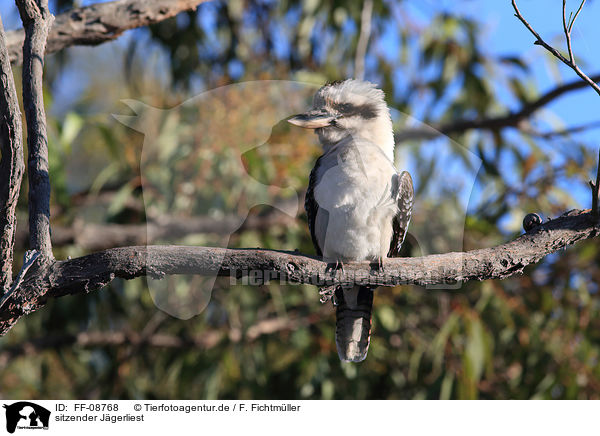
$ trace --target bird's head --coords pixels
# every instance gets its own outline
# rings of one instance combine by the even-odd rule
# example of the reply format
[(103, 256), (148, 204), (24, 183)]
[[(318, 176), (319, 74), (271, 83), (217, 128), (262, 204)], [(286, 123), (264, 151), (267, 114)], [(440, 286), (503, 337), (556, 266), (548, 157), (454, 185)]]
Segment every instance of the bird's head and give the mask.
[(308, 111), (291, 118), (287, 121), (294, 125), (315, 130), (323, 147), (326, 148), (338, 142), (348, 136), (360, 137), (378, 145), (387, 152), (393, 153), (394, 143), (390, 112), (385, 101), (383, 91), (370, 82), (349, 79), (344, 81), (329, 83), (318, 90), (314, 97), (312, 108)]

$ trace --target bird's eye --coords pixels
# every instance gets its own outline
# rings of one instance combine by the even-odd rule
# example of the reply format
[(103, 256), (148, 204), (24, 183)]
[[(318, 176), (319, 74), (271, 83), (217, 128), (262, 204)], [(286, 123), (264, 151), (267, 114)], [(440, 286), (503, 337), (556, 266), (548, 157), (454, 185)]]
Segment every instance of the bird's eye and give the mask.
[(332, 125), (338, 126), (339, 125), (338, 120), (343, 119), (345, 116), (342, 114), (337, 114), (339, 115), (335, 116), (334, 120), (332, 121)]

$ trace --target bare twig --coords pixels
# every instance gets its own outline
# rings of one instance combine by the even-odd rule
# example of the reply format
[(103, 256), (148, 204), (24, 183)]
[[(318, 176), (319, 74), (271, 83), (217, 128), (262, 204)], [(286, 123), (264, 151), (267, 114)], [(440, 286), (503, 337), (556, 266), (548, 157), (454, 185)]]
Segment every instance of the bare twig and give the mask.
[(21, 115), (7, 48), (7, 44), (1, 18), (0, 21), (0, 152), (1, 156), (0, 165), (0, 293), (4, 294), (9, 289), (12, 279), (13, 256), (16, 227), (16, 216), (15, 212), (24, 170)]
[[(200, 4), (208, 0), (119, 0), (72, 9), (58, 16), (48, 36), (46, 53), (52, 53), (74, 45), (96, 45), (116, 39), (126, 30), (149, 25), (159, 22), (174, 16), (183, 11), (194, 9)], [(24, 31), (21, 29), (7, 33), (9, 48), (10, 58), (13, 63), (22, 63), (21, 50), (24, 38)]]
[(566, 13), (566, 0), (563, 0), (562, 14), (563, 28), (565, 35), (567, 46), (570, 61), (573, 62), (574, 60), (571, 43), (571, 34), (569, 30), (569, 25), (567, 24)]
[(577, 17), (581, 11), (584, 5), (586, 0), (582, 0), (582, 1), (578, 9), (575, 14), (575, 15), (570, 22), (568, 29), (569, 33), (572, 31), (572, 28)]
[(355, 78), (359, 80), (363, 80), (364, 76), (365, 60), (366, 52), (371, 33), (371, 25), (373, 5), (373, 0), (364, 0), (361, 15), (361, 22), (360, 33), (358, 39), (355, 56)]
[(581, 4), (573, 17), (571, 12), (568, 21), (566, 18), (566, 0), (563, 0), (562, 16), (563, 20), (563, 28), (567, 44), (569, 59), (574, 65), (575, 61), (572, 49), (571, 38), (571, 34), (572, 28), (577, 17), (581, 11), (586, 0), (582, 0)]
[(545, 42), (522, 15), (517, 7), (516, 0), (512, 0), (512, 5), (515, 11), (515, 15), (536, 38), (535, 44), (542, 46), (565, 64), (575, 71), (580, 77), (600, 95), (600, 86), (580, 69), (575, 62), (572, 54), (570, 36), (572, 27), (575, 20), (581, 11), (585, 0), (583, 0), (577, 12), (570, 23), (567, 23), (565, 16), (565, 0), (563, 0), (563, 25), (565, 33), (567, 37), (567, 43), (570, 59), (565, 58), (559, 51)]
[(53, 258), (50, 235), (50, 190), (46, 120), (44, 107), (42, 78), (43, 74), (43, 64), (47, 35), (54, 18), (49, 12), (47, 0), (16, 0), (26, 34), (23, 49), (23, 101), (27, 123), (28, 167), (29, 189), (29, 216), (30, 242), (31, 248), (39, 251), (44, 257)]
[(148, 275), (157, 278), (172, 274), (192, 274), (214, 276), (243, 277), (247, 275), (258, 281), (278, 280), (284, 283), (305, 283), (317, 285), (334, 284), (345, 286), (353, 284), (388, 286), (403, 284), (434, 285), (474, 280), (501, 279), (522, 272), (525, 266), (537, 262), (545, 256), (580, 240), (595, 237), (600, 233), (600, 223), (587, 211), (572, 211), (556, 219), (546, 222), (511, 242), (492, 248), (414, 258), (385, 259), (383, 271), (373, 271), (369, 262), (345, 263), (343, 273), (327, 271), (327, 264), (319, 259), (297, 253), (259, 249), (231, 249), (208, 247), (168, 246), (129, 247), (111, 249), (74, 259), (54, 262), (42, 268), (31, 269), (18, 289), (0, 311), (0, 334), (6, 333), (22, 316), (43, 306), (48, 299), (71, 294), (85, 293), (101, 288), (117, 277), (128, 279)]

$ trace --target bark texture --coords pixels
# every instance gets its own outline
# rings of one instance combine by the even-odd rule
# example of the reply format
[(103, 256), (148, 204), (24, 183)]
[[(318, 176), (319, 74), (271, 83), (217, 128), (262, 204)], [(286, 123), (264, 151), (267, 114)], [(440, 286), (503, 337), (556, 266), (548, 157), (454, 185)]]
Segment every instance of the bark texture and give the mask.
[(16, 226), (16, 219), (15, 212), (20, 190), (24, 169), (21, 114), (7, 49), (5, 35), (1, 19), (0, 22), (0, 151), (1, 155), (0, 166), (0, 224), (0, 295), (5, 293), (9, 289), (12, 279), (12, 271)]
[[(180, 12), (196, 8), (200, 4), (208, 0), (121, 0), (105, 3), (101, 3), (79, 8), (75, 8), (57, 16), (54, 25), (49, 33), (46, 52), (51, 53), (56, 52), (73, 45), (97, 45), (118, 38), (124, 31), (153, 24), (174, 16)], [(8, 49), (12, 63), (20, 64), (23, 60), (21, 50), (26, 33), (21, 29), (7, 33)]]
[(28, 167), (29, 193), (29, 216), (30, 246), (41, 253), (44, 257), (53, 258), (50, 235), (50, 190), (46, 120), (43, 97), (43, 62), (48, 32), (54, 19), (48, 8), (47, 0), (17, 0), (17, 4), (25, 30), (25, 39), (23, 47), (23, 67), (22, 71), (23, 93), (23, 102), (27, 123)]

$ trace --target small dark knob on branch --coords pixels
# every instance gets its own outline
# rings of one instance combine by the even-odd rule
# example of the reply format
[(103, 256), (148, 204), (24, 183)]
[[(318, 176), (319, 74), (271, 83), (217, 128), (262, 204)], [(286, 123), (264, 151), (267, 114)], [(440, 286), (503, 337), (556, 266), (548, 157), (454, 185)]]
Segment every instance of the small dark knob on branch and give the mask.
[(540, 216), (536, 213), (529, 213), (524, 217), (523, 222), (523, 227), (525, 231), (526, 232), (527, 232), (538, 226), (542, 223), (542, 220)]

